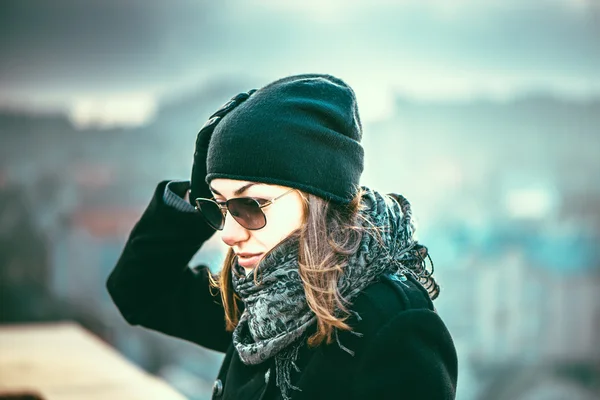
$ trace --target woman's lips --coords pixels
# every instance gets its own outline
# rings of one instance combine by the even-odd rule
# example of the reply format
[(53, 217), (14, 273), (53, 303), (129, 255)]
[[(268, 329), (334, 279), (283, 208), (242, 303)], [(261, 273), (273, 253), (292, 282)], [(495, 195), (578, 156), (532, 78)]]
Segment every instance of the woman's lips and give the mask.
[(247, 267), (245, 268), (251, 267), (257, 264), (260, 259), (262, 255), (262, 253), (258, 253), (260, 254), (239, 254), (237, 255), (238, 259), (238, 264), (243, 267)]

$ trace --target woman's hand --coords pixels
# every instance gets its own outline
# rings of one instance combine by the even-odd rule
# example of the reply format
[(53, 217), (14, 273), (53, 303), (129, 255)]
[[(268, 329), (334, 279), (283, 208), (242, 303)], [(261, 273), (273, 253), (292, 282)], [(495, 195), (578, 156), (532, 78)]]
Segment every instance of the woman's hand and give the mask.
[(241, 93), (235, 96), (212, 115), (200, 130), (197, 136), (194, 155), (194, 159), (190, 183), (191, 187), (191, 193), (188, 197), (188, 203), (191, 199), (191, 203), (194, 207), (195, 198), (209, 198), (213, 196), (208, 184), (205, 181), (207, 173), (207, 157), (208, 149), (212, 133), (221, 118), (248, 98), (256, 90), (251, 90), (246, 93)]

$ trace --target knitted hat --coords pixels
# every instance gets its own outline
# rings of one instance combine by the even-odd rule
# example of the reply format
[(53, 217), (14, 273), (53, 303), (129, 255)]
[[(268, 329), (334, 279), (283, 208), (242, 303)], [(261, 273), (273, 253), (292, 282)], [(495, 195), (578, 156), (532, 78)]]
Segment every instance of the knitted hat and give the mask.
[(362, 131), (354, 92), (344, 81), (329, 75), (306, 74), (282, 78), (252, 93), (250, 97), (227, 113), (215, 127), (208, 147), (206, 183), (217, 178), (225, 178), (281, 185), (299, 189), (337, 203), (349, 203), (356, 193), (363, 168), (363, 149), (360, 143)]

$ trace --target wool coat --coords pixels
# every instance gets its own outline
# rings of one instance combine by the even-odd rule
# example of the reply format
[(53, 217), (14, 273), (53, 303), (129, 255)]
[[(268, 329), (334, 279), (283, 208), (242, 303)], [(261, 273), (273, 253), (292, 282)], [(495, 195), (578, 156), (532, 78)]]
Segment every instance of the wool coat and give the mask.
[[(352, 351), (353, 355), (343, 350), (337, 342), (310, 347), (306, 344), (301, 347), (296, 364), (299, 370), (292, 370), (291, 383), (299, 389), (288, 392), (293, 400), (310, 399), (454, 399), (457, 381), (457, 354), (449, 331), (437, 313), (425, 289), (411, 276), (405, 281), (386, 275), (368, 287), (355, 298), (351, 307), (362, 319), (351, 318), (347, 321), (358, 336), (343, 330), (339, 335), (339, 343)], [(213, 399), (283, 399), (276, 384), (274, 360), (270, 359), (258, 365), (244, 365), (234, 347), (231, 333), (225, 330), (224, 313), (220, 296), (209, 289), (208, 268), (190, 269), (187, 264), (199, 248), (214, 232), (198, 215), (179, 211), (165, 204), (162, 196), (167, 182), (162, 182), (158, 186), (148, 207), (132, 231), (123, 251), (107, 282), (108, 291), (124, 318), (132, 325), (138, 325), (195, 343), (226, 354), (213, 388)]]

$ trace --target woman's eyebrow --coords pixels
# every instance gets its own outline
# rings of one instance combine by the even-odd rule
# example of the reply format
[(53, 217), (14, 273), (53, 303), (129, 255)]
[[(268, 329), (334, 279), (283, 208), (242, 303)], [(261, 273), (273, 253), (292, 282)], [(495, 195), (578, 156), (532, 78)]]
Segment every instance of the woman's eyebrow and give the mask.
[[(255, 183), (249, 183), (234, 191), (234, 195), (236, 196), (240, 195), (248, 189), (253, 186), (257, 184)], [(210, 190), (214, 193), (222, 196), (222, 194), (220, 193), (211, 186), (210, 185)]]

